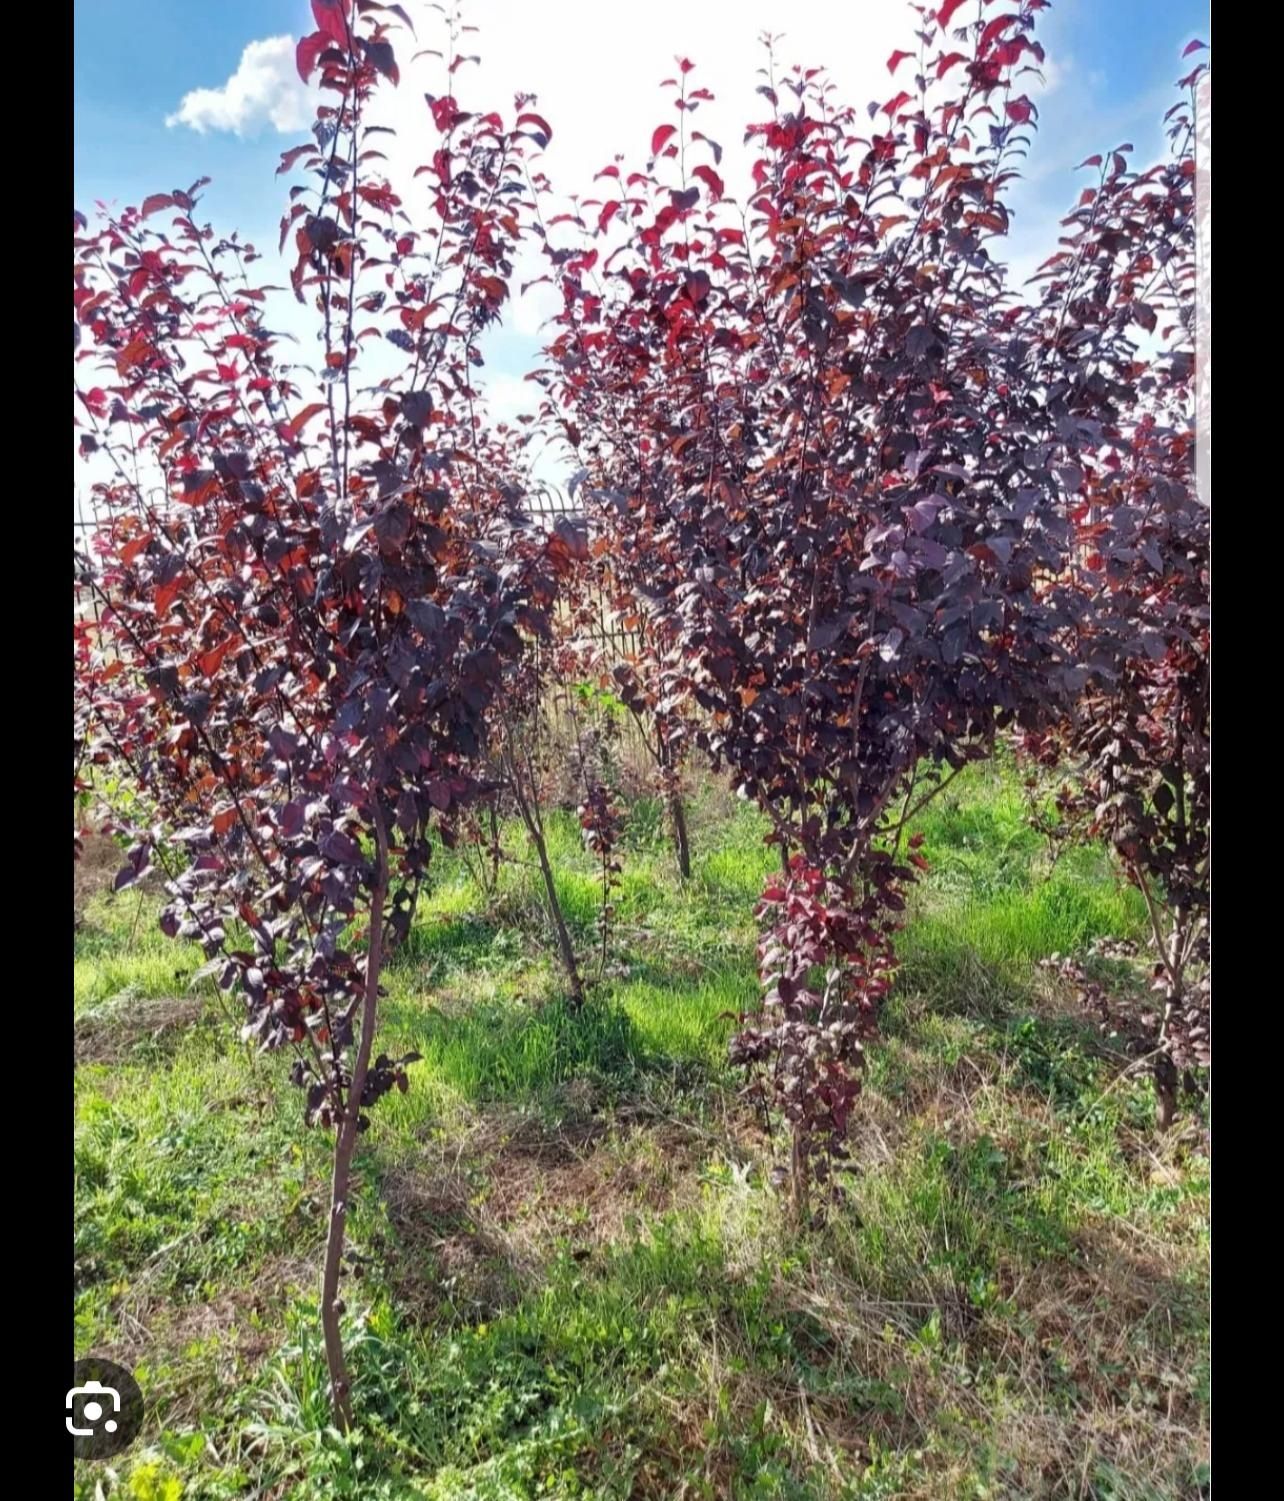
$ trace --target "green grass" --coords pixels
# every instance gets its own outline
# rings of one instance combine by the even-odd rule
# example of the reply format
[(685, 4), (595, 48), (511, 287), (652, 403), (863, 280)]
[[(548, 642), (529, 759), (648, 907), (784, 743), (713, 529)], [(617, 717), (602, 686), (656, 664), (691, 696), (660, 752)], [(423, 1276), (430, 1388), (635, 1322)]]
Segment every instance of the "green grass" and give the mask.
[(819, 1231), (791, 1232), (768, 1180), (769, 1153), (724, 1062), (730, 1019), (755, 997), (753, 903), (774, 861), (754, 812), (705, 788), (691, 810), (694, 876), (679, 884), (654, 804), (634, 805), (607, 972), (593, 973), (597, 887), (571, 818), (553, 815), (548, 831), (568, 918), (595, 984), (584, 1012), (569, 1011), (547, 946), (533, 868), (512, 863), (489, 906), (444, 850), (409, 943), (388, 970), (383, 1046), (420, 1051), (409, 1094), (382, 1101), (359, 1155), (346, 1318), (362, 1428), (348, 1441), (331, 1430), (315, 1294), (326, 1199), (327, 1141), (305, 1130), (281, 1060), (249, 1054), (214, 999), (181, 1001), (199, 958), (155, 933), (153, 898), (95, 896), (76, 935), (76, 1344), (130, 1364), (151, 1403), (144, 1437), (118, 1461), (77, 1471), (76, 1495), (145, 1501), (613, 1498), (1091, 1498), (1095, 1501), (1181, 1501), (1196, 1495), (1208, 1461), (1207, 1163), (1192, 1136), (1155, 1143), (1148, 1085), (1126, 1074), (1040, 974), (1037, 959), (1105, 935), (1138, 936), (1142, 915), (1098, 851), (1048, 865), (1013, 778), (1000, 767), (969, 770), (919, 821), (929, 865), (899, 943), (904, 962), (858, 1116), (847, 1199)]

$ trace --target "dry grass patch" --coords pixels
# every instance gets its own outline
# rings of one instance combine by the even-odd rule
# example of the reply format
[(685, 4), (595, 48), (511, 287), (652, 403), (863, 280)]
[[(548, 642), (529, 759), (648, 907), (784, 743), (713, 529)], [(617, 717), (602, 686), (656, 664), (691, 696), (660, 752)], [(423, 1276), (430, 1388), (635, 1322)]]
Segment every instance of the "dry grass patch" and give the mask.
[(148, 999), (129, 999), (110, 1008), (83, 1015), (74, 1021), (74, 1064), (115, 1064), (126, 1062), (139, 1046), (148, 1043), (155, 1045), (175, 1041), (201, 1018), (206, 1006), (204, 997), (188, 996)]

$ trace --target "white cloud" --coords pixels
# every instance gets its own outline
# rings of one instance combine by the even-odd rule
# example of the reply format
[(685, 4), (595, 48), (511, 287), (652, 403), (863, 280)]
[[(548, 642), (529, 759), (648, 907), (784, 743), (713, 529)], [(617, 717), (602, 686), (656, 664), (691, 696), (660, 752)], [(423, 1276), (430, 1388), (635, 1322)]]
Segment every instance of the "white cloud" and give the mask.
[(490, 377), (486, 383), (485, 395), (488, 408), (494, 420), (515, 424), (521, 416), (533, 416), (543, 398), (543, 391), (534, 383), (510, 374), (502, 373)]
[[(480, 30), (461, 41), (460, 51), (481, 54), (481, 66), (467, 65), (446, 80), (444, 59), (412, 56), (418, 48), (442, 47), (440, 32), (425, 4), (408, 4), (419, 32), (416, 43), (402, 30), (391, 33), (402, 75), (400, 87), (378, 89), (370, 118), (397, 131), (380, 142), (388, 175), (403, 191), (412, 220), (430, 223), (428, 178), (411, 176), (436, 143), (423, 94), (454, 92), (464, 109), (495, 109), (511, 120), (515, 92), (532, 92), (554, 132), (548, 147), (532, 165), (549, 175), (554, 192), (542, 205), (546, 218), (566, 209), (569, 193), (600, 201), (619, 194), (608, 180), (593, 177), (622, 152), (629, 167), (646, 165), (653, 128), (677, 121), (672, 90), (658, 85), (677, 74), (678, 56), (695, 62), (688, 84), (712, 90), (716, 101), (701, 103), (688, 124), (718, 139), (724, 151), (720, 167), (729, 194), (745, 200), (757, 149), (743, 140), (745, 123), (768, 118), (771, 106), (757, 92), (767, 60), (760, 38), (774, 31), (776, 73), (782, 77), (793, 63), (825, 65), (841, 100), (855, 104), (863, 120), (867, 102), (890, 99), (901, 86), (888, 71), (887, 58), (913, 32), (918, 19), (909, 0), (849, 0), (846, 6), (794, 5), (782, 27), (779, 0), (649, 0), (644, 27), (630, 10), (592, 0), (557, 0), (555, 31), (546, 14), (527, 0), (472, 0), (466, 18)], [(512, 280), (513, 299), (506, 309), (504, 350), (488, 350), (487, 387), (496, 416), (533, 408), (534, 387), (513, 377), (532, 362), (562, 301), (557, 289), (538, 284), (519, 297), (519, 286), (547, 275), (548, 266), (533, 238), (519, 250)], [(555, 244), (574, 244), (579, 236), (566, 225), (551, 231)], [(693, 160), (710, 161), (702, 146)]]
[(1061, 88), (1067, 77), (1074, 72), (1074, 60), (1068, 53), (1060, 56), (1049, 55), (1037, 71), (1043, 75), (1041, 84), (1033, 74), (1023, 74), (1019, 80), (1024, 89), (1036, 102), (1040, 102)]
[(679, 55), (695, 61), (689, 86), (711, 88), (717, 102), (701, 104), (689, 123), (719, 139), (725, 152), (722, 174), (743, 193), (755, 150), (742, 144), (744, 122), (768, 117), (771, 108), (756, 92), (767, 57), (759, 39), (765, 31), (777, 32), (776, 69), (782, 76), (793, 62), (825, 65), (842, 99), (862, 108), (871, 99), (887, 100), (903, 85), (888, 73), (887, 58), (912, 35), (918, 19), (908, 0), (851, 0), (843, 7), (814, 4), (793, 5), (782, 25), (780, 0), (649, 0), (644, 26), (633, 11), (592, 0), (557, 0), (553, 29), (546, 14), (527, 0), (471, 0), (466, 18), (479, 32), (460, 41), (460, 52), (481, 54), (481, 68), (468, 64), (447, 81), (443, 59), (409, 60), (416, 49), (443, 45), (427, 5), (409, 4), (420, 34), (416, 43), (403, 30), (391, 33), (403, 76), (399, 90), (380, 89), (374, 112), (399, 129), (398, 139), (381, 147), (411, 167), (423, 161), (434, 139), (422, 93), (454, 92), (465, 109), (492, 108), (510, 119), (514, 92), (533, 91), (554, 132), (540, 165), (562, 194), (576, 189), (586, 197), (609, 197), (607, 182), (592, 179), (620, 151), (636, 166), (645, 163), (654, 126), (677, 121), (671, 90), (658, 87), (662, 79), (675, 76)]
[(252, 41), (244, 49), (236, 71), (219, 88), (198, 88), (185, 95), (177, 110), (166, 118), (167, 127), (182, 125), (204, 134), (210, 131), (230, 131), (241, 137), (255, 133), (268, 123), (279, 133), (293, 133), (308, 126), (314, 107), (311, 95), (298, 76), (295, 61), (295, 41), (287, 35)]

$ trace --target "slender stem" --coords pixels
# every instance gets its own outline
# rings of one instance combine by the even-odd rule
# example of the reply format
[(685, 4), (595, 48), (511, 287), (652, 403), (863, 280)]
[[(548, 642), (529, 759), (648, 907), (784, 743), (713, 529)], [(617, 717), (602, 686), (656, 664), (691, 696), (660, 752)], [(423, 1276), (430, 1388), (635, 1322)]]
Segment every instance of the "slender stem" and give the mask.
[(371, 893), (368, 948), (357, 1054), (345, 1108), (339, 1117), (334, 1150), (330, 1215), (323, 1272), (321, 1313), (336, 1428), (345, 1433), (352, 1427), (351, 1384), (342, 1339), (340, 1319), (345, 1308), (338, 1295), (345, 1240), (353, 1153), (361, 1125), (361, 1106), (377, 1022), (377, 1000), (383, 953), (383, 915), (389, 877), (386, 827), (376, 791), (372, 791), (377, 850), (375, 878)]

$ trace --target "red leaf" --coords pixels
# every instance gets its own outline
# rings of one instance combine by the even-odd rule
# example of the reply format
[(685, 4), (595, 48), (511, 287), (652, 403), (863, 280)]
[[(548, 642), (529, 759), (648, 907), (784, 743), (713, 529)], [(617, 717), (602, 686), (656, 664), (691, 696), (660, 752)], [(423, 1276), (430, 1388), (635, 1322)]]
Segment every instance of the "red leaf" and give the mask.
[(599, 232), (603, 231), (619, 211), (621, 207), (620, 201), (611, 200), (604, 204), (600, 213), (598, 226)]
[(519, 127), (527, 123), (535, 125), (544, 137), (543, 145), (547, 145), (553, 133), (550, 125), (541, 115), (531, 112), (525, 112), (518, 116), (517, 123)]
[(290, 169), (299, 158), (309, 152), (314, 152), (317, 148), (311, 143), (306, 143), (282, 153), (281, 165), (277, 169), (278, 176)]
[(902, 50), (895, 50), (890, 56), (887, 63), (888, 71), (894, 74), (901, 62), (905, 59), (913, 55), (911, 52)]
[(399, 70), (391, 44), (386, 41), (360, 39), (359, 44), (366, 61), (381, 74), (389, 79), (395, 86), (399, 84)]
[(937, 9), (937, 24), (943, 29), (948, 25), (953, 15), (964, 1), (962, 0), (942, 0), (942, 4)]
[(230, 636), (214, 648), (199, 654), (197, 660), (200, 671), (205, 677), (213, 677), (228, 652), (235, 643), (236, 638)]
[(1020, 124), (1024, 124), (1029, 122), (1035, 109), (1034, 105), (1025, 96), (1009, 102), (1006, 107), (1006, 112), (1011, 119)]
[(881, 108), (892, 118), (906, 104), (910, 102), (912, 96), (908, 93), (903, 91)]
[(435, 124), (441, 133), (449, 133), (457, 122), (464, 117), (459, 111), (455, 99), (448, 95), (440, 98), (428, 100)]
[(1099, 154), (1095, 154), (1085, 159), (1079, 164), (1076, 170), (1086, 167), (1099, 167), (1102, 163), (1103, 157)]
[(166, 615), (180, 591), (182, 580), (180, 578), (158, 586), (155, 591), (153, 599), (154, 613), (158, 619)]
[(314, 403), (307, 406), (284, 426), (284, 430), (289, 437), (293, 439), (298, 437), (303, 428), (311, 418), (325, 411), (326, 407), (324, 403)]
[(1016, 15), (1009, 14), (992, 19), (983, 29), (978, 45), (978, 55), (986, 53), (995, 39), (1005, 30), (1020, 18)]
[(311, 0), (311, 8), (318, 27), (325, 36), (343, 50), (347, 50), (349, 42), (348, 24), (345, 12), (347, 7), (342, 0)]
[(1199, 50), (1207, 50), (1207, 44), (1197, 39), (1187, 44), (1182, 53), (1183, 58)]
[(676, 127), (671, 124), (660, 126), (654, 131), (651, 142), (651, 156), (657, 156), (663, 147), (676, 132)]
[(118, 374), (124, 377), (137, 364), (151, 354), (151, 347), (141, 335), (136, 337), (123, 349), (116, 356), (115, 362)]
[(301, 38), (296, 49), (296, 67), (302, 82), (307, 83), (321, 53), (330, 40), (324, 32), (316, 32)]
[(701, 165), (693, 168), (693, 175), (702, 180), (709, 188), (715, 198), (721, 198), (725, 190), (724, 182), (718, 174), (710, 167), (706, 165)]
[(142, 205), (141, 213), (144, 218), (153, 213), (174, 205), (174, 197), (169, 194), (155, 194), (147, 196)]
[(952, 52), (942, 56), (937, 64), (936, 76), (939, 81), (949, 69), (958, 63), (967, 61), (966, 55), (959, 52)]

